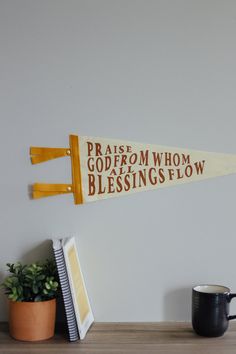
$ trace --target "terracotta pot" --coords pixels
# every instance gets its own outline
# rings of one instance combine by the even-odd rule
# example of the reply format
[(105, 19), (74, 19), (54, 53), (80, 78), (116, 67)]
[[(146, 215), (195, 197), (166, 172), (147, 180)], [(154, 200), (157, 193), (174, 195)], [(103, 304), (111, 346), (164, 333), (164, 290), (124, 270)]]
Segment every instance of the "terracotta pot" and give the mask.
[(9, 323), (10, 335), (14, 338), (18, 340), (27, 341), (35, 341), (48, 339), (54, 336), (54, 331), (55, 327), (56, 305), (56, 298), (51, 300), (38, 302), (17, 302), (9, 301)]

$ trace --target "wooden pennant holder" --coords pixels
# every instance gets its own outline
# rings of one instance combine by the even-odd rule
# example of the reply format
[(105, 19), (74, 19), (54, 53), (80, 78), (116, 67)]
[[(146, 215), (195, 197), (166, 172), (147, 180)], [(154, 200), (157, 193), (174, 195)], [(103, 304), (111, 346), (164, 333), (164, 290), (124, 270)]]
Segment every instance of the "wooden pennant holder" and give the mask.
[(43, 162), (61, 157), (68, 156), (71, 158), (72, 184), (53, 184), (37, 183), (33, 184), (33, 191), (32, 195), (34, 199), (62, 194), (73, 193), (74, 197), (74, 204), (83, 204), (82, 183), (80, 163), (79, 142), (79, 137), (74, 135), (70, 135), (69, 140), (70, 144), (70, 148), (58, 148), (36, 147), (31, 147), (30, 150), (31, 160), (32, 164), (42, 163)]
[(53, 159), (65, 156), (70, 156), (71, 154), (71, 149), (61, 148), (55, 148), (35, 147), (31, 147), (30, 150), (31, 160), (32, 164), (35, 164), (47, 161)]

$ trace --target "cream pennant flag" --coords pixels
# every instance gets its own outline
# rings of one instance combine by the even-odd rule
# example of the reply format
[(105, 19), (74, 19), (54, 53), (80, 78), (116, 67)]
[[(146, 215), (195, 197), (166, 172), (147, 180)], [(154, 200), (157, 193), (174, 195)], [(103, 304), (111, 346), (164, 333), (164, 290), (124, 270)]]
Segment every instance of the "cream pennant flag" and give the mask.
[(81, 137), (74, 135), (70, 135), (70, 148), (56, 148), (30, 147), (31, 160), (33, 164), (47, 161), (48, 160), (65, 156), (70, 157), (71, 162), (72, 180), (71, 184), (49, 184), (35, 183), (33, 186), (33, 198), (37, 198), (65, 193), (73, 193), (75, 204), (80, 204), (107, 198), (122, 196), (132, 193), (197, 181), (214, 177), (236, 173), (236, 155), (207, 152), (155, 145), (130, 142), (119, 140), (90, 137), (85, 136)]

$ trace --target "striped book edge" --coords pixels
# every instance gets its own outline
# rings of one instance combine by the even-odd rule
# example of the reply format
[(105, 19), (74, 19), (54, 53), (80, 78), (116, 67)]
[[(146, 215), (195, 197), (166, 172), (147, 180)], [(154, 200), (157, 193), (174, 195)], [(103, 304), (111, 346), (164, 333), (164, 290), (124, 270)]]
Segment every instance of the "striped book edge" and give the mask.
[(68, 277), (65, 263), (63, 250), (61, 244), (61, 240), (57, 239), (52, 240), (53, 244), (53, 248), (56, 265), (57, 267), (62, 294), (64, 304), (69, 336), (69, 341), (75, 341), (79, 339), (79, 336), (77, 324), (74, 307), (70, 288), (69, 281)]

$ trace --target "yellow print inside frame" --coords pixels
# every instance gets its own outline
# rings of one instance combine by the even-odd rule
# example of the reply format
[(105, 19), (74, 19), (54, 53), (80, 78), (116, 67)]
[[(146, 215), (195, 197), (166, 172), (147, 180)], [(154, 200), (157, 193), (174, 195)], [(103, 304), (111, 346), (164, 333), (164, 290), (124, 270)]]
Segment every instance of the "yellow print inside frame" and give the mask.
[(68, 251), (68, 257), (71, 271), (71, 275), (75, 294), (76, 301), (79, 309), (81, 323), (83, 324), (83, 323), (90, 311), (88, 302), (82, 277), (80, 266), (77, 258), (76, 253), (75, 247), (73, 244)]

